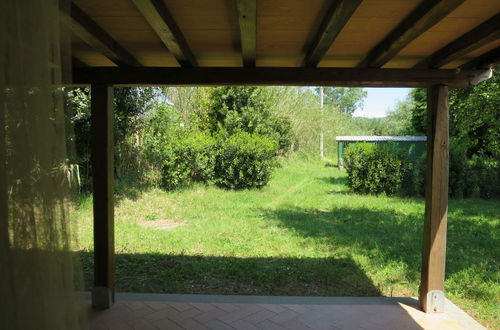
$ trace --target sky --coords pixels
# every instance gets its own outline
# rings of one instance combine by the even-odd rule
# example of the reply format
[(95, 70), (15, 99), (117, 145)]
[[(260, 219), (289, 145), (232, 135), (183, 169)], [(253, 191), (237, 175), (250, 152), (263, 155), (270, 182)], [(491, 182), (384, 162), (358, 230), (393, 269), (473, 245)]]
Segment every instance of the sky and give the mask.
[(364, 88), (368, 93), (367, 97), (364, 103), (364, 107), (362, 110), (358, 109), (354, 112), (353, 116), (366, 117), (374, 118), (375, 117), (385, 117), (388, 111), (388, 110), (393, 110), (398, 100), (404, 100), (410, 90), (409, 88)]

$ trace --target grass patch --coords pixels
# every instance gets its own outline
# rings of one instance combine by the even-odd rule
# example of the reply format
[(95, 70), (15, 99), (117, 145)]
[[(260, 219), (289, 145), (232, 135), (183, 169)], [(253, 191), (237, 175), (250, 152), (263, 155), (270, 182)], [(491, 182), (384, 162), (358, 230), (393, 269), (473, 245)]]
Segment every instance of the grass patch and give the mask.
[[(345, 172), (316, 161), (292, 160), (276, 171), (269, 185), (260, 190), (228, 191), (214, 187), (198, 186), (175, 192), (165, 192), (156, 188), (120, 197), (115, 213), (117, 291), (146, 292), (225, 294), (340, 296), (416, 296), (420, 277), (421, 247), (424, 199), (358, 195), (348, 192)], [(500, 202), (471, 199), (450, 201), (449, 212), (446, 288), (448, 297), (487, 326), (497, 327), (500, 290), (498, 270)], [(92, 272), (92, 201), (90, 197), (82, 199), (73, 219), (78, 222), (79, 240), (77, 248), (82, 258), (86, 285), (90, 289)], [(182, 224), (166, 231), (144, 226), (140, 223), (163, 220)]]

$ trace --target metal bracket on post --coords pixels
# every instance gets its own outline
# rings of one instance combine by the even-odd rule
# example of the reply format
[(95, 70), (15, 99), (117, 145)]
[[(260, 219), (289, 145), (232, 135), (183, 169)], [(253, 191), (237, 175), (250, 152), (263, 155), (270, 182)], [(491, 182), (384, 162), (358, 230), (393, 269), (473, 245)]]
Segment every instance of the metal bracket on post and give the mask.
[(107, 309), (111, 307), (113, 305), (114, 301), (114, 292), (109, 288), (101, 286), (97, 286), (93, 288), (92, 293), (92, 305), (94, 308), (101, 309)]
[(443, 313), (444, 311), (444, 307), (445, 301), (444, 292), (439, 290), (432, 290), (427, 293), (426, 298), (424, 309), (425, 313)]

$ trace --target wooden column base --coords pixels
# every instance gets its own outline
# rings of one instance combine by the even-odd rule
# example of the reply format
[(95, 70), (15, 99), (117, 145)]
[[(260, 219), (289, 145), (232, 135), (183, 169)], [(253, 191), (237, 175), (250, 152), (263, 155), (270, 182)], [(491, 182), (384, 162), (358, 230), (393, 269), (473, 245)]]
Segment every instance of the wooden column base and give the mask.
[(98, 309), (107, 309), (111, 307), (113, 305), (114, 301), (114, 293), (110, 288), (99, 286), (97, 286), (93, 288), (92, 293), (92, 307)]

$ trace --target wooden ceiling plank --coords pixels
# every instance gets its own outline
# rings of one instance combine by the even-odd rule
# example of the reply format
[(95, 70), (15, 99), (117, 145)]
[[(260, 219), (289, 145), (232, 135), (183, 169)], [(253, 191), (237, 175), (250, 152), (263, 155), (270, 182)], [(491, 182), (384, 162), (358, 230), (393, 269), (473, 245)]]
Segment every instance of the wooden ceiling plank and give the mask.
[(86, 67), (87, 66), (84, 62), (77, 58), (73, 56), (71, 59), (72, 63), (72, 68), (82, 67)]
[(434, 53), (416, 65), (415, 68), (439, 68), (487, 44), (500, 38), (500, 13), (491, 18), (459, 37)]
[(236, 4), (238, 16), (240, 35), (241, 49), (243, 62), (243, 66), (248, 67), (255, 67), (256, 63), (256, 27), (257, 21), (256, 0), (236, 0)]
[(373, 87), (427, 87), (434, 84), (444, 84), (453, 87), (468, 87), (490, 78), (492, 73), (491, 69), (483, 70), (449, 70), (443, 69), (433, 70), (429, 69), (423, 70), (419, 69), (325, 68), (256, 67), (252, 68), (240, 67), (198, 67), (194, 68), (120, 67), (89, 67), (73, 69), (73, 85), (81, 85), (97, 83), (134, 86), (157, 85), (185, 86), (196, 85), (202, 86), (215, 85), (280, 85), (303, 86)]
[(497, 47), (479, 56), (460, 66), (460, 69), (466, 70), (480, 68), (487, 68), (493, 64), (500, 63), (500, 47)]
[(375, 46), (358, 66), (361, 68), (380, 68), (389, 61), (396, 55), (406, 46), (449, 14), (466, 0), (425, 0), (415, 9), (393, 30), (379, 43)]
[(93, 48), (99, 51), (117, 65), (132, 66), (141, 66), (138, 60), (124, 48), (84, 12), (72, 2), (69, 16), (63, 11), (63, 16), (69, 25), (73, 33)]
[(307, 67), (316, 67), (322, 59), (351, 17), (362, 1), (363, 0), (339, 0), (337, 1), (333, 1), (327, 11), (323, 18), (317, 34), (304, 60), (303, 65)]
[(180, 65), (186, 67), (191, 67), (198, 66), (197, 60), (187, 43), (185, 38), (170, 12), (162, 0), (132, 0), (132, 1), (169, 51), (177, 60)]

